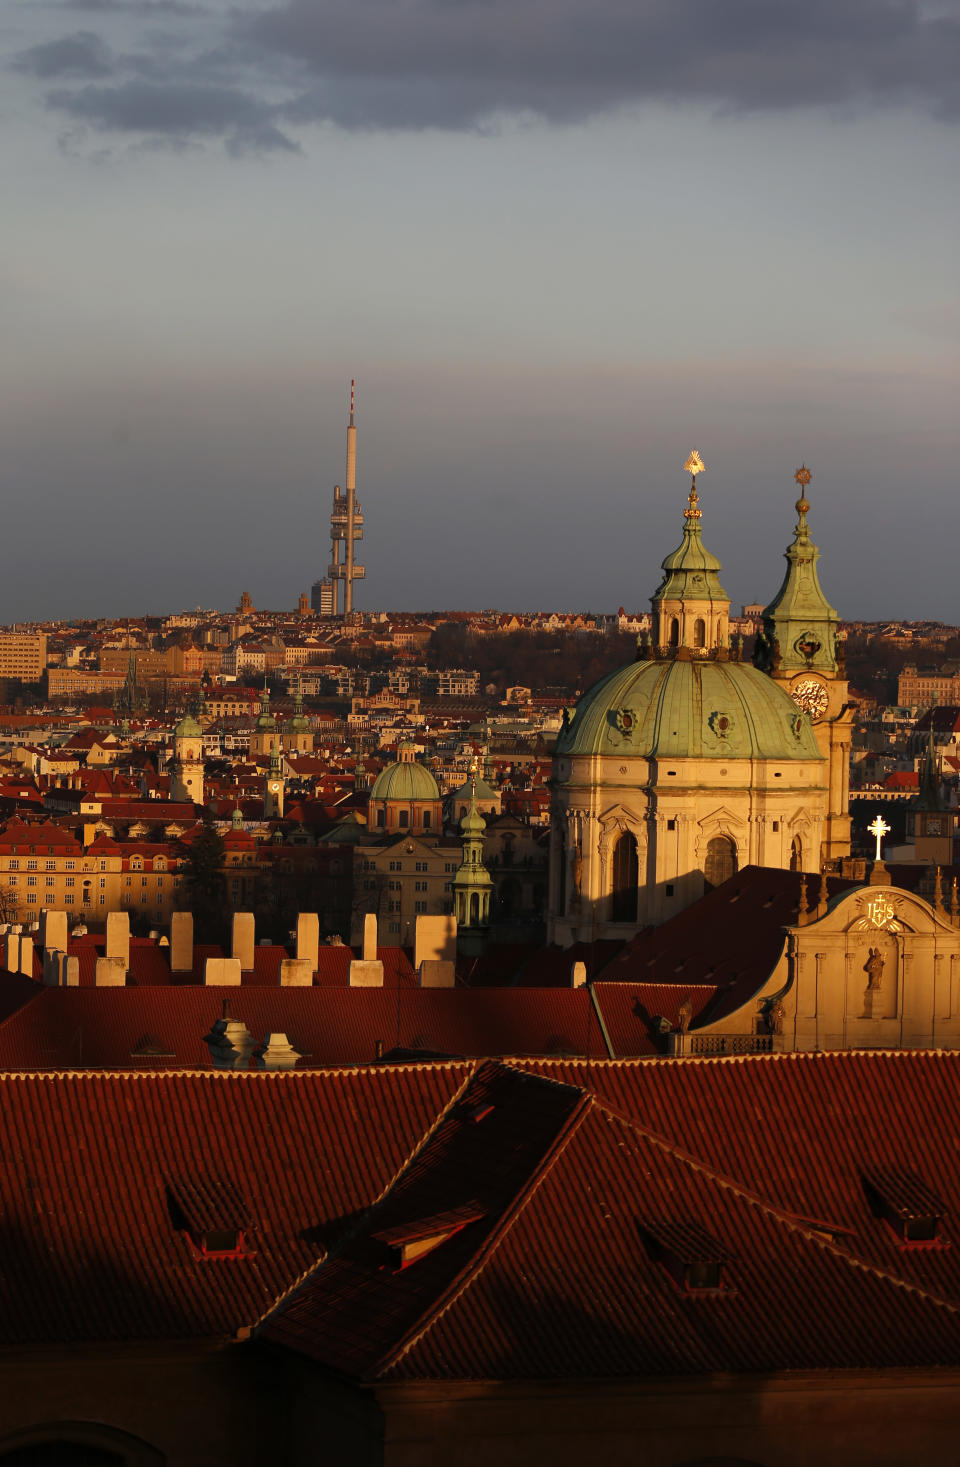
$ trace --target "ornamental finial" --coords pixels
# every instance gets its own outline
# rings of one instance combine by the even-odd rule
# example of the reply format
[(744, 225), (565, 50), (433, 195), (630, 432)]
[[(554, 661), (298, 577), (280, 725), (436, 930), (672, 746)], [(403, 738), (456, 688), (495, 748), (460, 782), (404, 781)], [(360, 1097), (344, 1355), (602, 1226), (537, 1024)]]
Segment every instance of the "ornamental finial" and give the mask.
[(811, 472), (804, 463), (796, 472), (794, 476), (796, 482), (800, 487), (800, 496), (795, 506), (798, 513), (801, 517), (806, 515), (810, 507), (806, 497), (806, 489), (812, 477)]
[(691, 488), (688, 500), (688, 507), (684, 514), (686, 519), (701, 519), (701, 512), (698, 506), (698, 497), (696, 489), (696, 476), (704, 471), (705, 467), (700, 455), (695, 448), (684, 465), (685, 470), (691, 474)]

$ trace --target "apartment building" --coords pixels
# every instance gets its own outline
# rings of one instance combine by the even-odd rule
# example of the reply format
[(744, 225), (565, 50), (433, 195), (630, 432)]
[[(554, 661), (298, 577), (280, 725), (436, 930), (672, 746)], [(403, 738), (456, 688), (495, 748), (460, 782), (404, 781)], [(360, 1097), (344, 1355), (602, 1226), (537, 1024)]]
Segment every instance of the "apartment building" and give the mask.
[(47, 636), (41, 632), (0, 631), (0, 678), (32, 683), (40, 681), (46, 665), (47, 649)]

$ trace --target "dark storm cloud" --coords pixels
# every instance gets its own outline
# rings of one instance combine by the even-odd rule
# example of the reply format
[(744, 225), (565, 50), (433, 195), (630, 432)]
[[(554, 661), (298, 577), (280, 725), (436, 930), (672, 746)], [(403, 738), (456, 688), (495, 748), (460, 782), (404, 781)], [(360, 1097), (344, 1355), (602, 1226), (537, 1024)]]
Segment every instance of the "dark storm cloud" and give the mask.
[(91, 78), (108, 76), (113, 69), (111, 51), (102, 38), (90, 32), (82, 31), (63, 38), (31, 47), (19, 53), (13, 60), (15, 69), (43, 80), (69, 76)]
[(49, 95), (48, 104), (68, 114), (75, 119), (97, 127), (125, 132), (169, 133), (177, 135), (221, 133), (236, 127), (256, 128), (267, 120), (267, 108), (251, 96), (237, 89), (223, 86), (171, 82), (163, 84), (141, 80), (131, 80), (120, 85), (103, 87), (88, 86), (72, 91), (58, 90)]
[(234, 22), (261, 48), (300, 59), (320, 80), (297, 101), (294, 114), (354, 126), (464, 126), (497, 112), (532, 113), (563, 123), (646, 99), (698, 100), (743, 111), (818, 105), (916, 105), (946, 119), (959, 116), (960, 28), (955, 0), (932, 15), (912, 0), (589, 0), (326, 0), (290, 0), (283, 5)]
[(171, 16), (184, 16), (197, 15), (203, 13), (203, 7), (198, 4), (184, 3), (184, 0), (59, 0), (59, 8), (70, 10), (104, 13), (123, 13), (151, 17), (156, 15)]
[[(175, 0), (60, 0), (59, 7), (103, 12), (104, 40), (86, 30), (30, 47), (13, 60), (18, 70), (42, 81), (75, 78), (89, 83), (48, 92), (47, 106), (95, 129), (178, 139), (223, 135), (231, 155), (297, 151), (280, 127), (328, 122), (353, 129), (483, 128), (510, 114), (567, 124), (643, 101), (699, 102), (719, 111), (752, 112), (805, 108), (860, 110), (894, 105), (919, 109), (948, 122), (960, 119), (960, 0), (940, 0), (936, 14), (913, 0), (295, 0), (254, 11)], [(113, 34), (109, 12), (150, 17), (162, 11), (171, 18), (164, 36), (144, 25), (125, 54)], [(129, 19), (113, 26), (130, 45)]]

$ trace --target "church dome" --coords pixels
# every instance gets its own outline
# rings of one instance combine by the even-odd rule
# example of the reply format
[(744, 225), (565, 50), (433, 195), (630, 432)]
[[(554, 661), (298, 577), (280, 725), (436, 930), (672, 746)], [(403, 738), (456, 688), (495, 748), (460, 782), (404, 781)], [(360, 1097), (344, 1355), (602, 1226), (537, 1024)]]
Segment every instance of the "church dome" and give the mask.
[(196, 738), (202, 736), (202, 728), (194, 716), (187, 712), (174, 728), (173, 737), (177, 739), (184, 738)]
[(624, 755), (647, 758), (714, 758), (718, 759), (817, 760), (821, 757), (809, 715), (802, 713), (789, 695), (761, 671), (737, 661), (679, 656), (667, 660), (632, 663), (615, 671), (586, 692), (579, 701), (570, 722), (559, 734), (555, 753), (569, 756)]
[(396, 801), (400, 802), (423, 801), (438, 801), (440, 797), (439, 789), (433, 776), (425, 766), (411, 759), (405, 759), (387, 766), (377, 777), (370, 792), (371, 801)]

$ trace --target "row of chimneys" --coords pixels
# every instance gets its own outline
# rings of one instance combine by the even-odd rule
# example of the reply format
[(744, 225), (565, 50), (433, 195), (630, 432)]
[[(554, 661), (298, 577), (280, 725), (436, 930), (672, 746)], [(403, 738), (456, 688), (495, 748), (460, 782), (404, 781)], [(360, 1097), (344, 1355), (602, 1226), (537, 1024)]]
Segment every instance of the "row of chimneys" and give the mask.
[[(421, 916), (416, 918), (414, 963), (422, 987), (452, 987), (455, 980), (457, 921), (452, 915)], [(79, 982), (79, 959), (68, 952), (68, 913), (45, 909), (39, 925), (39, 940), (43, 955), (43, 982), (49, 986), (77, 986)], [(202, 980), (206, 986), (238, 986), (243, 972), (253, 971), (255, 959), (255, 915), (242, 912), (233, 915), (231, 956), (206, 958)], [(319, 916), (315, 913), (300, 913), (297, 919), (294, 956), (280, 960), (279, 986), (310, 986), (319, 961)], [(124, 986), (130, 966), (130, 925), (127, 911), (107, 915), (105, 953), (96, 959), (95, 980), (97, 986)], [(365, 916), (361, 957), (350, 961), (349, 980), (351, 987), (383, 987), (384, 967), (377, 954), (377, 915)], [(192, 972), (194, 965), (194, 926), (192, 912), (173, 912), (168, 947), (171, 975)], [(8, 971), (33, 975), (34, 934), (13, 928), (0, 933), (0, 965)]]

